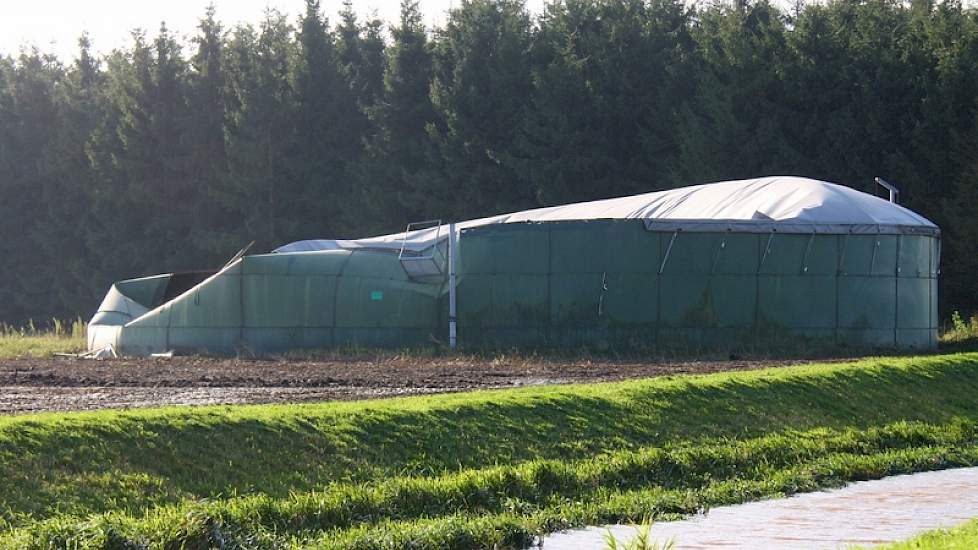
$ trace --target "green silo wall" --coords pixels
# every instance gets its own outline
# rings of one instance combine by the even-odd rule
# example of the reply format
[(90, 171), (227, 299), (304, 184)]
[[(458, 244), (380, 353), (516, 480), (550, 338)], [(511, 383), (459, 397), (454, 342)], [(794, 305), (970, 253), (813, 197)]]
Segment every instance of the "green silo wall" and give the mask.
[(294, 349), (356, 345), (389, 347), (422, 343), (438, 332), (438, 298), (440, 286), (413, 282), (406, 277), (395, 255), (365, 251), (355, 252), (337, 250), (312, 253), (248, 256), (173, 300), (123, 327), (118, 344), (123, 353), (146, 354), (170, 349), (210, 353), (279, 352)]
[[(807, 340), (832, 345), (931, 348), (937, 341), (937, 287), (939, 240), (931, 235), (724, 233), (649, 231), (640, 220), (495, 224), (461, 231), (458, 248), (458, 335), (462, 347), (657, 348), (694, 352), (708, 348), (781, 347)], [(220, 353), (272, 353), (295, 349), (357, 345), (384, 347), (415, 346), (448, 339), (448, 294), (446, 281), (420, 282), (409, 279), (395, 251), (332, 250), (328, 251), (247, 256), (170, 300), (166, 276), (117, 282), (93, 322), (92, 333), (111, 340), (122, 353), (139, 355), (169, 350)], [(151, 310), (134, 320), (112, 311), (121, 294)]]
[(799, 338), (830, 344), (927, 348), (937, 345), (936, 295), (938, 239), (925, 235), (650, 232), (639, 221), (592, 221), (493, 225), (466, 230), (460, 236), (459, 341), (467, 345), (517, 346), (521, 345), (647, 347), (698, 349), (705, 347), (739, 348), (746, 344), (778, 346)]

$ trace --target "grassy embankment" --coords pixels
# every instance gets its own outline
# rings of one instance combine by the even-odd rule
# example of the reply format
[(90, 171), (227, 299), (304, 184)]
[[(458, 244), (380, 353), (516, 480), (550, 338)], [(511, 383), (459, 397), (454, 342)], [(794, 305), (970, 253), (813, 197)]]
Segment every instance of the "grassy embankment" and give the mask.
[(123, 548), (127, 542), (169, 548), (307, 546), (345, 548), (441, 548), (520, 547), (541, 533), (584, 524), (659, 519), (719, 505), (836, 485), (851, 480), (978, 463), (978, 353), (873, 359), (851, 363), (577, 386), (546, 387), (349, 403), (189, 408), (14, 416), (0, 419), (0, 548)]

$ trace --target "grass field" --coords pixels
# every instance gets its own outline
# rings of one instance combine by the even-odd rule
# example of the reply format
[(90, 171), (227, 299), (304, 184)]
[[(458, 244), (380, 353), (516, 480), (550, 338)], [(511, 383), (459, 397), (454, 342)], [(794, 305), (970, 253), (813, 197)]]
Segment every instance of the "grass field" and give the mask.
[(666, 518), (714, 506), (907, 472), (978, 464), (978, 353), (965, 353), (909, 358), (870, 359), (849, 364), (814, 365), (770, 370), (604, 384), (531, 388), (352, 403), (184, 408), (0, 417), (0, 520), (5, 528), (0, 546), (31, 548), (125, 548), (134, 543), (156, 548), (271, 547), (374, 548), (464, 548), (525, 546), (541, 533), (584, 524)]
[(76, 338), (52, 335), (34, 335), (30, 336), (10, 335), (0, 336), (0, 359), (18, 357), (49, 357), (56, 353), (76, 353), (86, 349), (86, 343), (83, 337)]
[(0, 359), (20, 357), (49, 357), (56, 353), (76, 353), (86, 349), (85, 330), (86, 324), (79, 319), (67, 323), (54, 319), (48, 327), (38, 328), (32, 323), (22, 327), (13, 327), (0, 322)]

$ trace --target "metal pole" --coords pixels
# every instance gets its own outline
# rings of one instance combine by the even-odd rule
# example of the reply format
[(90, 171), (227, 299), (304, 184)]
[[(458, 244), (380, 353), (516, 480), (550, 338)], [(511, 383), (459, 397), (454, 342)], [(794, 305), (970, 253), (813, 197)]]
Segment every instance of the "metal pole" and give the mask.
[(457, 345), (457, 314), (456, 281), (457, 257), (456, 224), (452, 222), (449, 226), (448, 252), (449, 278), (449, 341), (451, 350), (455, 350)]
[(875, 177), (875, 182), (889, 191), (889, 202), (894, 203), (898, 203), (899, 191), (897, 187), (891, 184), (879, 177)]

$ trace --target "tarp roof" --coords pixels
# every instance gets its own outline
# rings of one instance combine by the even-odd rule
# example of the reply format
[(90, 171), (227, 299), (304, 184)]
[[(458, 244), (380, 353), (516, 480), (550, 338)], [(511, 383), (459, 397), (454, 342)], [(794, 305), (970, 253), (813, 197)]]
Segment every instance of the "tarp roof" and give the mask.
[[(808, 233), (939, 234), (936, 224), (910, 210), (877, 197), (844, 186), (807, 178), (788, 176), (770, 177), (713, 183), (630, 196), (527, 210), (457, 223), (457, 231), (492, 224), (506, 223), (614, 219), (642, 219), (647, 229), (665, 231), (708, 231)], [(319, 239), (294, 242), (278, 248), (273, 252), (292, 252), (359, 248), (392, 249), (423, 250), (448, 235), (446, 225), (429, 229), (356, 240), (337, 240)]]

